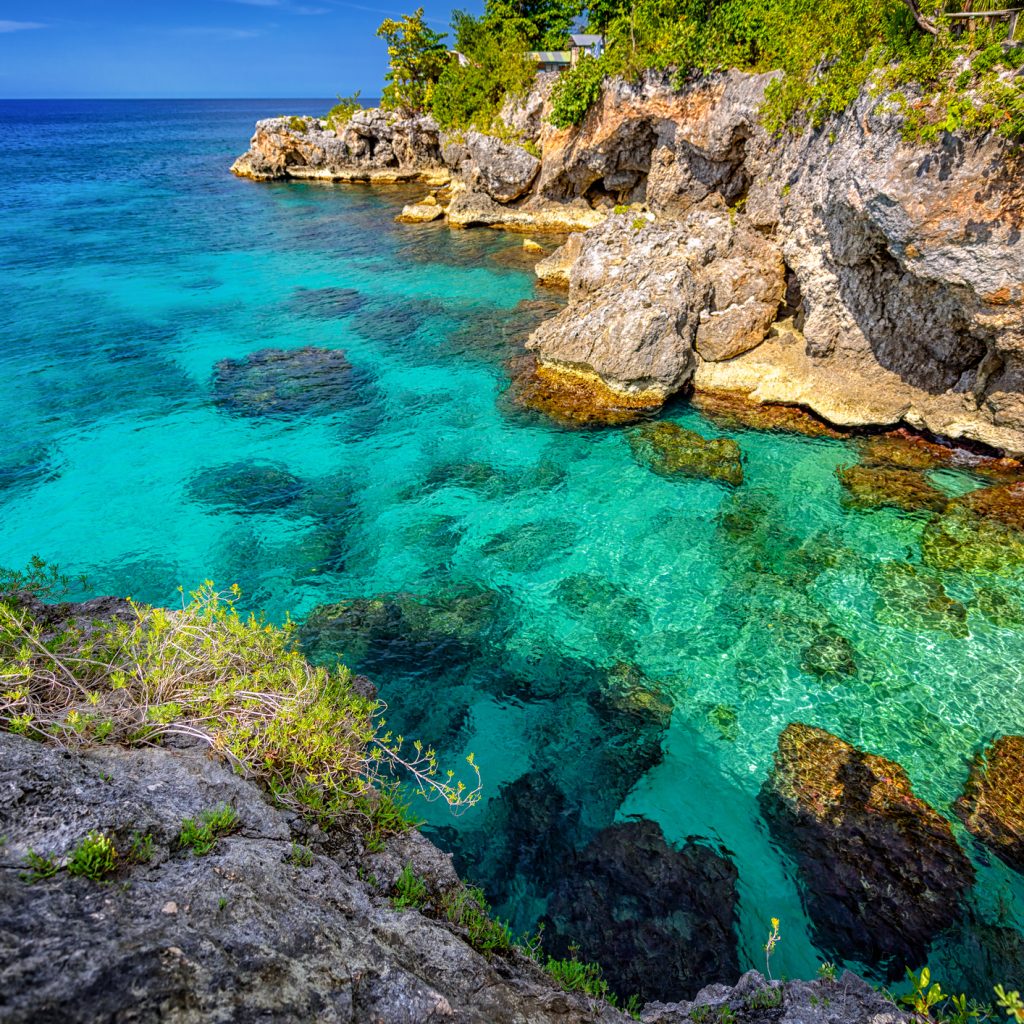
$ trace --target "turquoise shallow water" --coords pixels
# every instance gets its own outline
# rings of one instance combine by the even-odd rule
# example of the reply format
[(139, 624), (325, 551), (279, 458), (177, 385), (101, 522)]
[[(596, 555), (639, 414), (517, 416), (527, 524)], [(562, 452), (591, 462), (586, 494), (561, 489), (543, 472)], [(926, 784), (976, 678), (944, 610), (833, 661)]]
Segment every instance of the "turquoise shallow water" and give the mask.
[[(454, 822), (430, 806), (422, 811), (520, 929), (531, 928), (544, 913), (546, 889), (520, 849), (543, 851), (548, 876), (566, 850), (545, 844), (575, 806), (580, 837), (632, 814), (655, 820), (673, 843), (697, 836), (728, 853), (738, 869), (740, 966), (758, 965), (769, 916), (782, 918), (784, 937), (772, 964), (777, 974), (809, 975), (824, 956), (814, 946), (789, 858), (772, 843), (756, 803), (780, 731), (792, 720), (815, 724), (904, 765), (919, 795), (949, 816), (972, 754), (993, 736), (1024, 730), (1024, 632), (998, 627), (971, 609), (966, 636), (924, 627), (886, 595), (884, 563), (917, 561), (922, 520), (894, 513), (845, 511), (834, 469), (857, 458), (850, 443), (732, 430), (745, 452), (745, 484), (735, 493), (709, 482), (663, 480), (633, 460), (623, 431), (570, 432), (506, 409), (503, 326), (521, 300), (536, 297), (531, 275), (491, 259), (518, 243), (499, 234), (400, 227), (391, 219), (407, 194), (358, 188), (250, 183), (226, 172), (259, 116), (323, 103), (228, 101), (203, 103), (1, 103), (6, 145), (0, 155), (0, 250), (6, 314), (0, 321), (0, 564), (21, 565), (34, 553), (89, 576), (91, 593), (127, 592), (149, 602), (174, 601), (178, 584), (238, 582), (251, 605), (301, 617), (322, 603), (402, 591), (429, 598), (456, 585), (484, 588), (501, 596), (483, 639), (425, 650), (412, 644), (356, 653), (355, 666), (372, 674), (402, 727), (436, 743), (450, 761), (474, 750), (485, 776), (485, 801)], [(967, 930), (938, 938), (928, 958), (948, 989), (1024, 979), (1024, 880), (977, 848), (954, 824), (978, 871)], [(216, 388), (215, 366), (263, 349), (342, 347), (353, 371), (326, 406), (243, 416)], [(671, 724), (642, 756), (615, 753), (620, 734), (595, 712), (593, 679), (623, 663), (671, 708)], [(807, 645), (838, 630), (856, 657), (856, 675), (825, 681), (806, 668)], [(502, 814), (513, 784), (529, 775), (559, 800), (525, 822)], [(986, 581), (947, 575), (946, 591), (969, 606)], [(669, 415), (709, 437), (726, 433), (681, 404)], [(935, 477), (950, 492), (978, 485), (963, 473)], [(241, 473), (271, 464), (255, 499)], [(998, 585), (1020, 598), (1021, 583), (1009, 578)], [(730, 514), (749, 526), (727, 530)]]

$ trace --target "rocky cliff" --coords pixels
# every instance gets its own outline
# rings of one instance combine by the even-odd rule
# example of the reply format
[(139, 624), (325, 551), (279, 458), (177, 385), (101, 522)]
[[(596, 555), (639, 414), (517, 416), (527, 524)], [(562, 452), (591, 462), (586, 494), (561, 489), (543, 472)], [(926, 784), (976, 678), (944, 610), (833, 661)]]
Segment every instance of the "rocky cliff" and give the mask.
[(757, 117), (771, 76), (731, 72), (675, 91), (664, 77), (649, 75), (637, 83), (610, 82), (580, 127), (558, 131), (547, 122), (549, 80), (504, 116), (524, 145), (479, 135), (447, 136), (425, 118), (402, 122), (373, 111), (358, 114), (340, 136), (309, 118), (300, 132), (283, 119), (259, 123), (250, 151), (235, 164), (236, 173), (259, 177), (319, 177), (340, 180), (453, 180), (418, 220), (446, 216), (452, 226), (488, 225), (523, 230), (590, 229), (538, 269), (547, 282), (569, 284), (569, 309), (532, 336), (548, 396), (562, 385), (578, 404), (581, 387), (618, 419), (621, 406), (640, 411), (687, 387), (706, 393), (739, 392), (759, 402), (803, 406), (840, 427), (907, 425), (950, 438), (970, 439), (1016, 455), (1024, 452), (1024, 182), (1019, 156), (999, 138), (968, 139), (948, 134), (929, 144), (905, 140), (896, 104), (867, 90), (849, 110), (814, 132), (772, 138)]

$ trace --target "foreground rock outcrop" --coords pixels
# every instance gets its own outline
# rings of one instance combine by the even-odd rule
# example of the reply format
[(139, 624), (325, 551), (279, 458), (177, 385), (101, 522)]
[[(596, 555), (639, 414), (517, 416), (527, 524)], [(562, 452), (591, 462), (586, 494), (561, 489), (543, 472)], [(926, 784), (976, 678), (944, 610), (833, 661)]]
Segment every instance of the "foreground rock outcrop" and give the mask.
[(894, 977), (902, 976), (905, 964), (923, 962), (934, 935), (958, 921), (962, 898), (974, 880), (974, 869), (957, 844), (948, 822), (914, 795), (904, 770), (896, 763), (858, 749), (821, 729), (793, 722), (780, 735), (774, 770), (760, 793), (761, 808), (776, 841), (796, 859), (817, 944), (838, 957), (880, 965)]
[[(392, 841), (379, 854), (326, 835), (268, 804), (258, 789), (208, 757), (204, 750), (111, 749), (71, 754), (0, 732), (0, 829), (7, 839), (0, 852), (0, 1015), (6, 1022), (88, 1022), (114, 1020), (197, 1022), (216, 1020), (398, 1022), (576, 1022), (629, 1020), (609, 1006), (562, 992), (524, 955), (488, 960), (470, 947), (461, 931), (413, 910), (394, 911), (387, 896), (407, 863), (426, 883), (433, 898), (459, 884), (448, 858), (416, 833)], [(127, 850), (133, 834), (153, 837), (149, 860), (137, 864), (125, 857), (109, 885), (63, 873), (31, 883), (23, 877), (29, 849), (61, 861), (90, 830), (102, 831)], [(224, 803), (236, 809), (240, 827), (202, 858), (180, 847), (182, 820)]]
[(1002, 736), (974, 760), (964, 792), (955, 809), (967, 828), (1006, 863), (1017, 871), (1024, 872), (1024, 736)]

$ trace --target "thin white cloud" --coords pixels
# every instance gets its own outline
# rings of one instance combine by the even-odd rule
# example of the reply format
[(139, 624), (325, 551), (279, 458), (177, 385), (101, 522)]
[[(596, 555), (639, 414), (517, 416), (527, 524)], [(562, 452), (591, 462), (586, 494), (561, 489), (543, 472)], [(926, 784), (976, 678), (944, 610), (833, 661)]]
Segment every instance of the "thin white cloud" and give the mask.
[(28, 30), (40, 29), (48, 27), (44, 23), (7, 20), (0, 20), (0, 33), (9, 33)]
[(261, 29), (244, 29), (207, 26), (187, 26), (171, 30), (177, 34), (192, 35), (204, 35), (233, 40), (252, 39), (264, 34)]
[(302, 5), (297, 5), (284, 0), (227, 0), (227, 2), (248, 6), (262, 8), (272, 8), (291, 13), (302, 15), (318, 15), (330, 13), (330, 9), (325, 7)]

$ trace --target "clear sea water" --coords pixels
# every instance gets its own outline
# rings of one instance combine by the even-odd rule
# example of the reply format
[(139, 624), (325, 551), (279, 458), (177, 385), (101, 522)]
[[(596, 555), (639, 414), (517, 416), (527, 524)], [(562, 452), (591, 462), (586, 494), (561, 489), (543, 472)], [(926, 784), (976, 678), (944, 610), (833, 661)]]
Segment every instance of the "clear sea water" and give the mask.
[[(1024, 731), (1024, 631), (998, 627), (971, 609), (967, 637), (925, 627), (878, 584), (883, 562), (919, 562), (920, 518), (844, 509), (834, 468), (857, 458), (851, 442), (719, 429), (682, 403), (668, 415), (708, 436), (736, 436), (745, 454), (746, 483), (735, 494), (711, 482), (666, 480), (634, 461), (623, 430), (575, 432), (506, 409), (503, 324), (522, 300), (538, 297), (531, 274), (492, 259), (520, 243), (498, 233), (397, 226), (392, 219), (408, 191), (239, 181), (227, 172), (261, 115), (325, 110), (329, 101), (0, 102), (0, 262), (4, 310), (0, 328), (0, 564), (21, 565), (34, 553), (89, 576), (89, 590), (166, 603), (203, 579), (240, 584), (250, 605), (301, 618), (319, 604), (397, 592), (427, 597), (463, 584), (500, 593), (500, 623), (473, 653), (400, 649), (368, 665), (398, 724), (432, 731), (444, 761), (475, 751), (485, 779), (483, 804), (453, 822), (432, 805), (422, 812), (457, 851), (477, 850), (480, 878), (518, 928), (531, 928), (544, 911), (544, 891), (487, 849), (544, 842), (499, 813), (505, 787), (531, 772), (581, 811), (592, 830), (635, 814), (655, 820), (672, 843), (696, 837), (728, 852), (738, 869), (740, 966), (761, 965), (768, 919), (780, 917), (784, 939), (774, 957), (775, 974), (811, 976), (824, 956), (813, 944), (791, 861), (770, 840), (756, 802), (780, 731), (792, 720), (815, 724), (904, 765), (918, 794), (948, 816), (979, 871), (966, 930), (937, 939), (928, 959), (948, 989), (1024, 980), (1024, 880), (974, 845), (950, 812), (975, 750), (997, 735)], [(339, 389), (336, 402), (283, 415), (243, 415), (214, 400), (214, 366), (262, 348), (343, 348), (359, 385)], [(626, 662), (673, 706), (656, 764), (616, 763), (581, 682)], [(856, 655), (856, 675), (824, 681), (804, 666), (808, 640), (837, 628)], [(290, 492), (253, 503), (218, 472), (268, 464), (292, 474)], [(722, 530), (722, 512), (754, 500), (754, 532), (738, 540)], [(985, 581), (949, 575), (941, 582), (967, 606)], [(977, 486), (966, 474), (942, 473), (936, 482), (951, 491)], [(1020, 599), (1020, 580), (998, 584)]]

